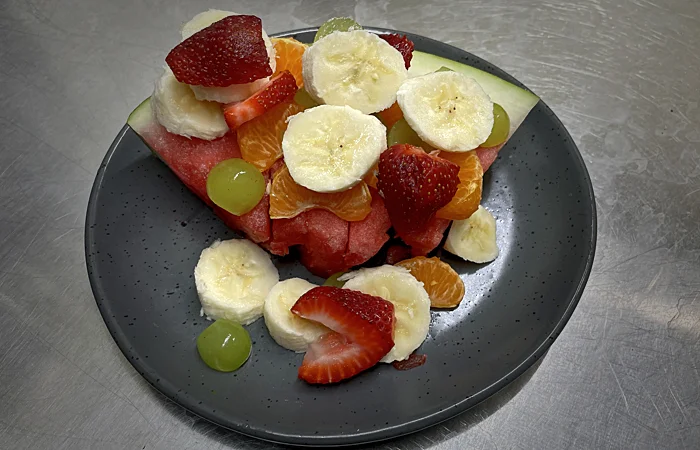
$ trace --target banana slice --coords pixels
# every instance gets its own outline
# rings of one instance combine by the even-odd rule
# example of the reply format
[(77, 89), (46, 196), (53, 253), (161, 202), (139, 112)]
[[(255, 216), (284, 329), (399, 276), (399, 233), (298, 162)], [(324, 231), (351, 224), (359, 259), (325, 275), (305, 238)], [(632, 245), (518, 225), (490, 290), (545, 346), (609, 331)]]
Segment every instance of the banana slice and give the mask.
[(338, 280), (348, 280), (344, 287), (384, 298), (392, 303), (395, 309), (394, 346), (390, 352), (381, 361), (387, 363), (407, 359), (421, 344), (428, 335), (430, 320), (430, 299), (422, 283), (412, 276), (409, 271), (401, 267), (385, 265), (380, 267), (363, 269), (341, 276)]
[(378, 160), (380, 155), (387, 147), (386, 128), (376, 117), (365, 114), (348, 106), (321, 105), (292, 116), (283, 137), (282, 146), (285, 162), (293, 179), (300, 185), (317, 192), (336, 192), (348, 189), (360, 182)]
[(266, 297), (263, 310), (265, 323), (271, 336), (281, 347), (297, 352), (305, 352), (309, 344), (313, 342), (322, 335), (331, 331), (327, 328), (316, 322), (304, 319), (290, 312), (291, 308), (302, 295), (317, 286), (307, 281), (299, 278), (293, 278), (278, 282)]
[(462, 152), (475, 149), (489, 137), (494, 124), (493, 104), (490, 98), (475, 80), (457, 72), (445, 71), (432, 73), (410, 79), (403, 83), (397, 92), (397, 101), (408, 123), (421, 139), (436, 148), (447, 151)]
[(194, 137), (206, 140), (213, 140), (226, 134), (229, 130), (220, 106), (216, 103), (197, 100), (189, 86), (178, 81), (170, 69), (166, 68), (162, 76), (156, 81), (151, 103), (151, 107), (158, 122), (166, 128), (169, 132), (190, 138)]
[(211, 320), (222, 318), (228, 319), (243, 325), (249, 324), (262, 316), (265, 299), (273, 287), (279, 280), (279, 275), (268, 254), (256, 245), (245, 239), (233, 239), (225, 241), (216, 241), (209, 247), (203, 250), (194, 272), (196, 286), (203, 313)]
[(396, 93), (402, 82), (407, 79), (407, 70), (401, 53), (375, 34), (360, 30), (345, 32), (335, 32), (317, 41), (304, 53), (302, 61), (302, 71), (305, 87), (311, 96), (320, 103), (335, 105), (348, 105), (367, 114), (378, 112), (391, 106), (396, 101)]
[[(220, 103), (229, 103), (238, 102), (246, 99), (259, 90), (269, 81), (269, 76), (249, 83), (241, 84), (237, 84), (225, 87), (207, 87), (195, 85), (191, 86), (196, 98), (200, 100), (212, 101)], [(183, 41), (197, 32), (226, 17), (238, 14), (233, 12), (211, 9), (198, 14), (183, 26), (181, 30), (182, 39)], [(274, 73), (276, 66), (276, 56), (273, 43), (263, 29), (262, 35), (270, 61), (270, 67)]]
[(479, 206), (478, 210), (467, 219), (453, 221), (452, 225), (445, 243), (444, 248), (448, 251), (466, 260), (478, 263), (485, 263), (495, 260), (499, 253), (499, 249), (496, 242), (496, 221), (492, 214), (482, 206)]

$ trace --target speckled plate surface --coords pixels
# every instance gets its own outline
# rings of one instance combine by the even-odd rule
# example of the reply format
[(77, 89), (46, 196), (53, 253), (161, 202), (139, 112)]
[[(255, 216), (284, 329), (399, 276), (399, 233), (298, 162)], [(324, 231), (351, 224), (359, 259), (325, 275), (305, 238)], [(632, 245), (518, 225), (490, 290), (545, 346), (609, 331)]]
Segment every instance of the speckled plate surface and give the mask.
[[(253, 340), (253, 355), (240, 371), (228, 374), (215, 372), (204, 365), (196, 353), (195, 338), (208, 325), (199, 316), (200, 307), (193, 282), (193, 270), (201, 250), (214, 240), (236, 237), (149, 150), (128, 126), (115, 139), (99, 170), (90, 199), (86, 222), (86, 259), (94, 295), (109, 331), (129, 361), (159, 391), (193, 412), (220, 425), (262, 439), (300, 445), (344, 445), (392, 438), (430, 426), (468, 409), (510, 382), (541, 357), (564, 327), (580, 297), (592, 265), (596, 236), (596, 219), (593, 192), (583, 160), (565, 128), (544, 103), (540, 102), (506, 145), (484, 179), (483, 204), (497, 217), (500, 258), (488, 265), (467, 264), (444, 252), (441, 256), (461, 274), (468, 290), (464, 302), (453, 311), (433, 311), (430, 335), (419, 351), (428, 355), (426, 365), (403, 373), (383, 364), (345, 383), (328, 387), (309, 386), (295, 377), (303, 356), (290, 353), (272, 342), (261, 319), (247, 328)], [(505, 72), (458, 48), (408, 33), (417, 49), (469, 64), (519, 84)], [(297, 276), (321, 283), (292, 258), (275, 259), (282, 279)], [(302, 30), (283, 34), (310, 43), (314, 30)]]

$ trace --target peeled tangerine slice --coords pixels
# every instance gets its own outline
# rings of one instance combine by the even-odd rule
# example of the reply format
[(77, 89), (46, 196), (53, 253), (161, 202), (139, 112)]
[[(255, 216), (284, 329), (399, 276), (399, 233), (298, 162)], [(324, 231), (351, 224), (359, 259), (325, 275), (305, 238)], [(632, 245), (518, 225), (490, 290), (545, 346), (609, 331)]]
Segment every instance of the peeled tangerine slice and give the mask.
[(336, 193), (317, 193), (297, 184), (291, 176), (287, 167), (283, 167), (274, 175), (270, 191), (270, 215), (271, 219), (291, 218), (296, 216), (304, 211), (315, 208), (321, 208), (332, 212), (342, 219), (348, 221), (359, 221), (363, 219), (370, 213), (372, 199), (370, 191), (365, 182), (361, 182), (348, 190)]
[(439, 210), (436, 214), (438, 218), (454, 220), (461, 220), (469, 218), (478, 209), (480, 204), (482, 191), (483, 171), (478, 155), (474, 150), (464, 153), (440, 152), (439, 156), (460, 166), (460, 170), (458, 174), (460, 181), (456, 194), (449, 203)]
[(241, 125), (237, 131), (237, 139), (243, 159), (252, 164), (262, 172), (270, 168), (276, 161), (282, 157), (282, 139), (287, 128), (287, 119), (305, 109), (294, 102), (292, 103), (283, 103), (274, 107), (265, 113)]
[(344, 32), (335, 32), (322, 38), (316, 42), (303, 54), (303, 75), (305, 86), (311, 96), (320, 103), (335, 105), (348, 105), (367, 114), (375, 113), (390, 107), (395, 101), (398, 88), (408, 75), (403, 57), (400, 52), (375, 34), (360, 30)]
[(475, 149), (489, 137), (494, 124), (493, 104), (489, 97), (475, 80), (457, 72), (446, 71), (432, 73), (407, 80), (402, 84), (397, 93), (397, 101), (408, 123), (421, 139), (436, 148), (447, 151), (462, 152)]
[(292, 117), (289, 121), (282, 143), (283, 154), (290, 173), (295, 182), (313, 191), (325, 193), (344, 191), (358, 184), (378, 161), (380, 155), (387, 147), (385, 127), (377, 118), (363, 113), (348, 106), (321, 105), (307, 110)]
[(427, 292), (431, 302), (431, 307), (436, 308), (453, 308), (459, 305), (463, 298), (465, 293), (465, 286), (458, 273), (448, 264), (435, 257), (429, 258), (422, 256), (412, 258), (402, 261), (395, 265), (409, 270), (411, 274), (419, 281), (423, 283), (424, 287)]

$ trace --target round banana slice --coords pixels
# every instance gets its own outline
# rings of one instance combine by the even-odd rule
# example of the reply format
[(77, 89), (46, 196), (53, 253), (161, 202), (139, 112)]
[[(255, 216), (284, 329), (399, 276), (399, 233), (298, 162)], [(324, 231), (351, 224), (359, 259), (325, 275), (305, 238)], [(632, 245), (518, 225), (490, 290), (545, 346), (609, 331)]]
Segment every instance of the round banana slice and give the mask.
[[(236, 84), (225, 87), (207, 87), (195, 85), (191, 86), (196, 98), (199, 100), (211, 101), (225, 104), (242, 101), (246, 99), (259, 90), (269, 82), (269, 77), (266, 77), (249, 83), (241, 84)], [(184, 24), (181, 30), (182, 39), (183, 41), (197, 32), (226, 17), (239, 14), (233, 12), (220, 10), (211, 9), (198, 14), (188, 22)], [(274, 45), (263, 29), (262, 35), (270, 61), (271, 70), (274, 72), (276, 67), (276, 56)]]
[(482, 206), (479, 206), (478, 210), (467, 219), (453, 221), (447, 238), (444, 247), (448, 251), (466, 260), (477, 263), (485, 263), (495, 260), (499, 254), (499, 250), (496, 240), (496, 221), (492, 214)]
[(447, 151), (462, 152), (475, 149), (489, 137), (494, 124), (493, 104), (490, 98), (475, 80), (457, 72), (445, 71), (432, 73), (410, 79), (403, 83), (397, 92), (397, 101), (408, 123), (421, 139), (436, 148)]
[(383, 298), (389, 301), (394, 305), (395, 313), (394, 340), (395, 344), (392, 349), (381, 361), (387, 363), (406, 359), (420, 346), (427, 336), (430, 322), (430, 299), (422, 283), (412, 276), (409, 271), (401, 267), (385, 265), (380, 267), (363, 269), (341, 276), (340, 280), (348, 279), (343, 288), (356, 290)]
[(348, 105), (366, 114), (378, 112), (391, 106), (396, 100), (396, 93), (402, 82), (407, 79), (407, 70), (401, 53), (376, 35), (362, 30), (345, 32), (335, 32), (317, 41), (304, 53), (302, 61), (302, 70), (305, 87), (311, 96), (320, 103), (335, 105)]
[(321, 105), (292, 116), (283, 137), (282, 146), (285, 162), (293, 179), (300, 185), (317, 192), (339, 192), (350, 188), (360, 182), (378, 160), (381, 153), (387, 148), (386, 129), (379, 119), (361, 112), (348, 106)]
[(197, 100), (189, 86), (178, 81), (170, 69), (166, 68), (162, 76), (156, 81), (151, 103), (156, 120), (170, 132), (189, 138), (194, 137), (206, 140), (213, 140), (226, 134), (229, 129), (220, 106), (216, 103)]
[(225, 318), (243, 325), (249, 324), (261, 317), (265, 300), (270, 291), (279, 280), (279, 275), (268, 254), (256, 245), (245, 239), (232, 239), (225, 241), (216, 241), (209, 247), (203, 250), (194, 272), (195, 282), (203, 313), (211, 320)]
[(302, 295), (317, 286), (297, 277), (278, 282), (269, 293), (265, 300), (263, 312), (265, 323), (271, 336), (281, 347), (297, 352), (305, 352), (310, 344), (324, 334), (331, 331), (319, 323), (304, 319), (292, 313), (290, 309)]

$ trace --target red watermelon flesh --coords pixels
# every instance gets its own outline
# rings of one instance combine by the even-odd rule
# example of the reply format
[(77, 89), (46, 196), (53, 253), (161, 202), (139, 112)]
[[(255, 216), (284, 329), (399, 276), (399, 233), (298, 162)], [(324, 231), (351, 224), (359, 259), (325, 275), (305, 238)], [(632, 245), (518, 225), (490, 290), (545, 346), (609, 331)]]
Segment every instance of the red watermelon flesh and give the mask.
[(266, 193), (262, 200), (249, 212), (243, 215), (239, 216), (234, 215), (216, 205), (212, 206), (215, 213), (229, 228), (242, 231), (251, 240), (256, 243), (260, 243), (268, 241), (271, 236), (271, 220), (269, 216), (269, 197)]
[(224, 160), (232, 158), (240, 158), (241, 154), (237, 142), (236, 134), (231, 132), (213, 141), (208, 141), (195, 138), (189, 139), (169, 132), (153, 120), (148, 128), (136, 131), (157, 155), (178, 177), (186, 185), (199, 197), (208, 204), (212, 205), (206, 191), (206, 180), (209, 172), (215, 165)]
[(505, 144), (501, 144), (493, 147), (480, 147), (476, 149), (476, 153), (479, 158), (484, 174), (493, 163), (497, 157), (498, 153)]
[(411, 247), (411, 254), (414, 256), (422, 256), (426, 255), (437, 247), (443, 239), (445, 231), (449, 226), (451, 221), (447, 219), (434, 218), (421, 230), (398, 236)]
[(348, 244), (348, 222), (325, 210), (313, 209), (302, 213), (292, 219), (276, 219), (272, 221), (272, 239), (264, 245), (271, 252), (278, 255), (287, 255), (290, 246), (300, 245), (301, 261), (313, 274), (326, 277), (333, 273), (347, 269), (344, 259), (344, 255)]
[(212, 141), (208, 141), (195, 138), (189, 139), (169, 132), (152, 117), (149, 102), (145, 102), (134, 111), (142, 116), (128, 122), (132, 127), (153, 151), (175, 174), (187, 187), (203, 201), (214, 208), (214, 212), (232, 229), (242, 231), (254, 242), (263, 242), (270, 239), (269, 199), (266, 195), (261, 202), (250, 212), (241, 216), (236, 216), (214, 205), (209, 198), (206, 189), (206, 179), (211, 169), (221, 161), (232, 158), (241, 158), (235, 132), (230, 132), (222, 137)]
[(371, 212), (362, 221), (350, 222), (349, 229), (348, 243), (345, 258), (345, 264), (349, 267), (359, 265), (364, 263), (375, 255), (389, 239), (387, 232), (391, 226), (390, 219), (383, 200), (377, 191), (370, 188), (372, 196)]

